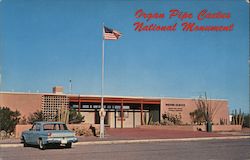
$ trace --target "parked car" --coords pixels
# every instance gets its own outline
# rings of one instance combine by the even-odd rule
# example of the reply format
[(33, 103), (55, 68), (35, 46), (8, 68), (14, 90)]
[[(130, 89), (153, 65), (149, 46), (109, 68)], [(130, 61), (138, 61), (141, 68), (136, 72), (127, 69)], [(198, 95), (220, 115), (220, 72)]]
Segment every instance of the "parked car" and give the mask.
[(30, 145), (39, 145), (39, 148), (43, 150), (44, 149), (46, 149), (46, 146), (50, 144), (63, 145), (65, 145), (66, 148), (71, 148), (73, 143), (77, 142), (78, 140), (75, 135), (75, 133), (71, 131), (69, 131), (65, 123), (59, 122), (35, 122), (32, 127), (32, 128), (26, 131), (22, 132), (21, 137), (21, 141), (24, 145), (24, 147), (26, 147)]

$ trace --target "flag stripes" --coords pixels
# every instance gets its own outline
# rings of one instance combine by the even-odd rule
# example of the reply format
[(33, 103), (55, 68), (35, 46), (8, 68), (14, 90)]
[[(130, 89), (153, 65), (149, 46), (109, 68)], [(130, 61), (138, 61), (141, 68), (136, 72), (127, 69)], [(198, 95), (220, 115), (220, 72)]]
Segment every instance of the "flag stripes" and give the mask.
[(108, 28), (104, 26), (104, 30), (103, 35), (104, 40), (118, 40), (121, 36), (122, 34), (119, 32), (115, 30)]

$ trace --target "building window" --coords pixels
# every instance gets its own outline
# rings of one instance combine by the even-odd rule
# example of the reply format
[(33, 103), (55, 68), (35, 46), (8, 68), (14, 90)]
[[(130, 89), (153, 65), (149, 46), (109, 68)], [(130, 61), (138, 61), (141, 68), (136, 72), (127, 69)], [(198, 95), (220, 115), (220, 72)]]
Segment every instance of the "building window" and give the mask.
[[(123, 118), (128, 118), (129, 116), (129, 115), (128, 111), (124, 111), (123, 114)], [(121, 118), (122, 116), (121, 112), (122, 113), (123, 112), (119, 111), (117, 113), (116, 111), (116, 116), (117, 118)]]

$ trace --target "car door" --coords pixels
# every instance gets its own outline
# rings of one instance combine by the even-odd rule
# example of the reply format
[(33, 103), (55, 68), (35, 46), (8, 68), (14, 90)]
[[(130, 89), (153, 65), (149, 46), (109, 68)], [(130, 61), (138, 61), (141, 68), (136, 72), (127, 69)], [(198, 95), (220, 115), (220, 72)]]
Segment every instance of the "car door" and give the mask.
[(40, 131), (41, 125), (39, 123), (35, 123), (32, 128), (29, 132), (29, 137), (31, 145), (32, 144), (38, 144), (38, 139)]
[(41, 131), (41, 124), (37, 123), (39, 124), (36, 124), (32, 134), (32, 141), (35, 143), (33, 144), (38, 144), (38, 139), (40, 135)]
[(36, 124), (32, 124), (34, 125), (30, 128), (32, 129), (29, 129), (29, 131), (27, 131), (25, 136), (26, 140), (25, 138), (26, 143), (33, 144), (34, 143), (33, 140), (33, 133), (36, 127)]

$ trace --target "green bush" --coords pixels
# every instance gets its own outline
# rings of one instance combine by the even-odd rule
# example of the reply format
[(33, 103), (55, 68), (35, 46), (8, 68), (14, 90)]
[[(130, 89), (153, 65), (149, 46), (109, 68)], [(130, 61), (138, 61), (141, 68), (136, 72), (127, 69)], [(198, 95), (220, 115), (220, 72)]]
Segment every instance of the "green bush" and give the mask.
[(180, 119), (182, 119), (181, 115), (173, 114), (167, 112), (167, 113), (162, 114), (163, 123), (161, 124), (168, 125), (180, 125), (182, 124), (182, 120)]
[(28, 120), (27, 120), (29, 124), (32, 124), (37, 121), (43, 121), (44, 120), (43, 113), (44, 112), (38, 110), (32, 114), (29, 115)]
[(190, 117), (191, 117), (192, 123), (201, 125), (202, 124), (206, 122), (206, 119), (204, 115), (205, 115), (204, 110), (200, 109), (202, 108), (198, 108), (192, 112), (189, 113)]
[(7, 133), (11, 133), (14, 132), (15, 128), (15, 127), (18, 123), (20, 119), (20, 115), (21, 115), (19, 111), (13, 111), (9, 109), (11, 108), (5, 107), (0, 107), (0, 131), (3, 130), (7, 132)]
[(82, 116), (80, 112), (78, 112), (74, 109), (72, 110), (70, 110), (69, 115), (69, 123), (72, 124), (81, 123), (83, 121), (84, 117), (85, 116)]

